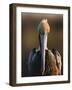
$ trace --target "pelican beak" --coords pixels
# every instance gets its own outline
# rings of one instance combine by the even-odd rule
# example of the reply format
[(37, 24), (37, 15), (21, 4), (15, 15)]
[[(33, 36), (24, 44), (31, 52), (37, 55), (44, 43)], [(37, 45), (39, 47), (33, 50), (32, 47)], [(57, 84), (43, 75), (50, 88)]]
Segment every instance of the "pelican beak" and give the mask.
[(46, 40), (47, 35), (45, 34), (41, 34), (40, 37), (40, 45), (41, 57), (41, 67), (42, 75), (44, 75), (45, 67), (45, 51), (47, 43), (47, 38)]

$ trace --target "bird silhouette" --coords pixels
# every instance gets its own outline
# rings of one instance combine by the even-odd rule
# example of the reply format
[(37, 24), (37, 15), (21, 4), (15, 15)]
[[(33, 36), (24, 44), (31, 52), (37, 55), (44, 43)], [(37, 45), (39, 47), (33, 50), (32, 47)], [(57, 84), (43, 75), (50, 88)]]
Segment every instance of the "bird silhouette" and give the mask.
[(28, 60), (28, 72), (29, 76), (37, 76), (52, 75), (60, 75), (61, 73), (61, 67), (62, 65), (60, 52), (59, 54), (58, 50), (55, 49), (49, 50), (47, 46), (48, 33), (50, 32), (50, 26), (47, 19), (42, 19), (38, 26), (37, 31), (38, 31), (39, 41), (39, 45), (38, 49), (34, 48), (32, 49), (29, 55)]

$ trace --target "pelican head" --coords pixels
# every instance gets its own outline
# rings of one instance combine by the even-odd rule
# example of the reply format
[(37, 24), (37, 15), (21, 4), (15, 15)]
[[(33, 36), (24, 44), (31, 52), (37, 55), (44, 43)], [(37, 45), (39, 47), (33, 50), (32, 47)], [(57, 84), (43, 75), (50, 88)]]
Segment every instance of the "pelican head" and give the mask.
[(37, 29), (40, 35), (41, 34), (46, 34), (50, 32), (50, 27), (48, 23), (48, 20), (46, 19), (42, 19), (39, 25), (38, 24), (38, 29)]
[(47, 48), (47, 38), (48, 34), (50, 31), (50, 27), (47, 19), (42, 19), (39, 25), (38, 26), (39, 38), (40, 48), (41, 54), (42, 66), (41, 64), (42, 68), (41, 66), (42, 75), (44, 73), (45, 69), (45, 51)]

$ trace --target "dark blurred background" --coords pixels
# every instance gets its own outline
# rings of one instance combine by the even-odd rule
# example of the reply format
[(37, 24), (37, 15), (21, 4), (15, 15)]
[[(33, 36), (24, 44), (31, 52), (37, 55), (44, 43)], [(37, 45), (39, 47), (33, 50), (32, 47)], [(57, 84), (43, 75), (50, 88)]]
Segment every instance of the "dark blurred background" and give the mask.
[[(38, 38), (38, 33), (37, 29), (38, 25), (42, 19), (47, 18), (48, 22), (50, 26), (50, 33), (48, 35), (48, 43), (47, 45), (49, 49), (53, 49), (54, 48), (58, 50), (62, 57), (63, 58), (63, 15), (61, 14), (44, 14), (40, 13), (42, 14), (38, 13), (40, 14), (36, 13), (37, 14), (33, 13), (23, 13), (22, 11), (21, 16), (22, 30), (22, 74), (21, 72), (22, 76), (22, 77), (27, 76), (28, 76), (27, 62), (28, 60), (29, 52), (34, 48), (38, 48), (39, 43)], [(63, 73), (63, 68), (62, 70), (62, 75)], [(63, 59), (61, 60), (63, 61)]]

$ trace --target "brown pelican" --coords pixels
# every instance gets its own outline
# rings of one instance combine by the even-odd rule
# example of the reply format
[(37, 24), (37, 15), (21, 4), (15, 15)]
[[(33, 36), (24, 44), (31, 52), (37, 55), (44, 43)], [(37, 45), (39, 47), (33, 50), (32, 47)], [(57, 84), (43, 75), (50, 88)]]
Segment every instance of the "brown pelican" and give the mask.
[(38, 24), (38, 28), (37, 31), (38, 29), (39, 39), (39, 48), (37, 49), (34, 48), (33, 51), (32, 49), (29, 55), (28, 62), (28, 71), (30, 76), (34, 76), (45, 75), (57, 75), (61, 74), (61, 56), (59, 52), (57, 50), (53, 49), (52, 51), (47, 48), (47, 44), (48, 34), (50, 31), (50, 27), (48, 23), (47, 19), (43, 19), (43, 21), (42, 19), (39, 25)]

